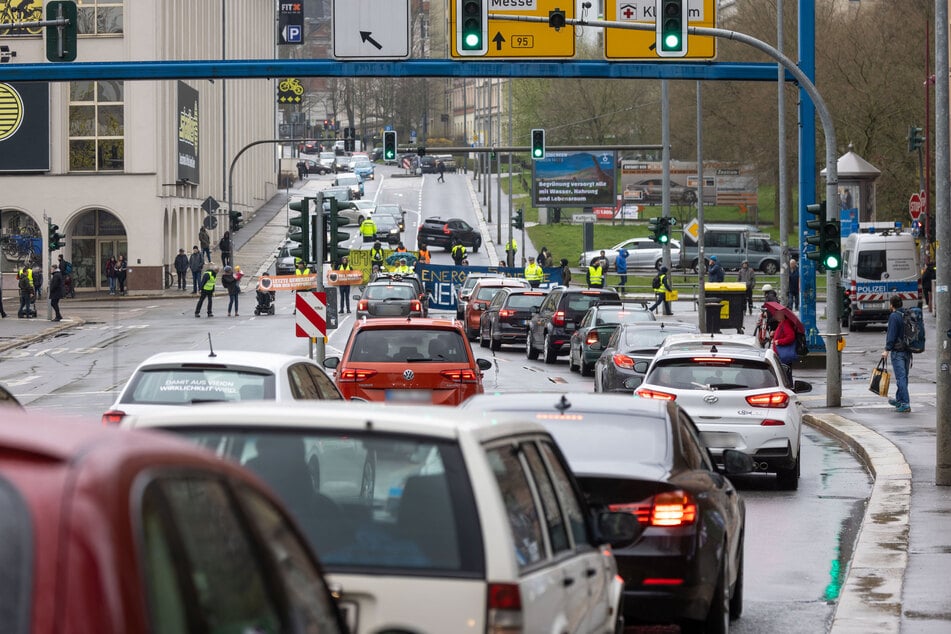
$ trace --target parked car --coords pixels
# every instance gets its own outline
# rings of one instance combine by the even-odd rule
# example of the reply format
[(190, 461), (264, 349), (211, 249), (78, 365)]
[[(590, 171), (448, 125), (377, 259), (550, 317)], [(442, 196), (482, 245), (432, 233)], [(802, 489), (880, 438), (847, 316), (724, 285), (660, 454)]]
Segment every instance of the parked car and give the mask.
[(357, 302), (356, 313), (356, 318), (395, 317), (424, 317), (422, 303), (419, 298), (416, 288), (413, 284), (407, 282), (387, 280), (368, 283)]
[(128, 415), (177, 408), (208, 402), (261, 400), (276, 401), (313, 400), (341, 400), (342, 396), (327, 373), (315, 362), (305, 357), (273, 353), (224, 350), (213, 351), (191, 350), (156, 353), (138, 365), (110, 409), (102, 415), (103, 424), (119, 424)]
[[(593, 395), (589, 393), (512, 393), (482, 395), (465, 402), (463, 409), (476, 411), (495, 422), (509, 419), (535, 421), (544, 425), (561, 447), (589, 502), (633, 515), (646, 530), (635, 543), (614, 550), (625, 588), (624, 610), (626, 623), (679, 623), (682, 631), (728, 632), (730, 621), (741, 616), (743, 604), (743, 561), (745, 526), (745, 504), (729, 480), (718, 472), (690, 416), (672, 402), (648, 403), (620, 395)], [(753, 461), (740, 451), (726, 451), (724, 474), (747, 473), (753, 469)]]
[(602, 302), (588, 309), (571, 336), (569, 343), (569, 371), (578, 370), (583, 377), (593, 373), (594, 364), (601, 356), (609, 339), (621, 324), (652, 322), (656, 320), (653, 312), (647, 310), (646, 304), (639, 304), (624, 303), (610, 304)]
[(39, 413), (5, 412), (0, 431), (0, 531), (0, 558), (4, 563), (4, 581), (0, 604), (4, 632), (90, 632), (120, 634), (135, 632), (284, 631), (346, 633), (346, 627), (323, 578), (322, 569), (296, 523), (269, 490), (245, 470), (168, 434), (102, 428), (97, 425), (54, 421)]
[(482, 237), (479, 230), (471, 226), (464, 220), (457, 218), (444, 219), (436, 216), (425, 219), (419, 226), (417, 237), (417, 244), (422, 245), (442, 247), (450, 251), (454, 239), (458, 239), (465, 246), (477, 253), (482, 244)]
[(594, 365), (594, 392), (619, 392), (631, 394), (635, 388), (627, 386), (627, 381), (635, 376), (643, 378), (657, 351), (667, 338), (681, 333), (690, 334), (699, 334), (699, 327), (691, 323), (671, 321), (657, 321), (623, 324), (617, 328), (607, 342), (602, 353)]
[(501, 289), (495, 296), (483, 314), (480, 321), (479, 340), (482, 347), (488, 346), (494, 351), (500, 350), (503, 344), (519, 344), (524, 342), (527, 332), (527, 321), (531, 316), (533, 308), (539, 307), (544, 300), (547, 292), (543, 290), (511, 287)]
[(545, 300), (529, 320), (526, 344), (526, 354), (529, 360), (537, 359), (541, 351), (544, 352), (544, 361), (549, 364), (555, 363), (557, 356), (567, 353), (572, 333), (577, 329), (578, 323), (590, 307), (601, 302), (620, 303), (620, 297), (616, 291), (608, 289), (583, 289), (563, 287), (556, 287), (550, 291)]
[(732, 344), (725, 338), (710, 344), (710, 335), (693, 335), (695, 342), (691, 347), (687, 335), (681, 335), (672, 341), (670, 337), (659, 349), (635, 395), (642, 398), (675, 401), (689, 413), (701, 429), (701, 438), (710, 449), (714, 458), (722, 463), (724, 449), (742, 450), (753, 458), (758, 471), (775, 473), (780, 489), (793, 490), (798, 488), (801, 461), (800, 446), (803, 407), (797, 394), (811, 391), (811, 385), (803, 381), (788, 382), (787, 374), (773, 350), (760, 348), (754, 337), (746, 336), (753, 344)]
[(497, 293), (502, 289), (507, 287), (525, 289), (531, 288), (530, 283), (522, 278), (488, 278), (479, 280), (475, 285), (470, 295), (466, 305), (464, 318), (466, 335), (471, 341), (476, 339), (480, 336), (481, 317)]
[(325, 165), (316, 160), (303, 158), (298, 159), (304, 163), (308, 174), (317, 174), (319, 175), (331, 173), (332, 170), (327, 168)]
[[(611, 270), (615, 270), (617, 254), (622, 247), (628, 251), (627, 263), (629, 268), (650, 268), (659, 270), (663, 263), (663, 247), (655, 242), (650, 238), (633, 238), (619, 243), (608, 249), (603, 249)], [(582, 253), (578, 263), (580, 267), (587, 267), (595, 258), (600, 256), (601, 248)], [(670, 248), (670, 259), (673, 265), (677, 265), (680, 261), (680, 243), (674, 239), (669, 242)]]
[(341, 355), (326, 358), (323, 366), (334, 371), (334, 378), (342, 394), (349, 399), (357, 398), (369, 401), (407, 402), (442, 405), (455, 405), (472, 395), (483, 392), (482, 373), (491, 367), (491, 361), (475, 358), (461, 324), (450, 320), (419, 318), (382, 318), (357, 321)]
[(633, 542), (644, 529), (629, 512), (589, 508), (560, 450), (542, 426), (529, 422), (490, 423), (465, 412), (453, 411), (451, 417), (429, 408), (349, 404), (329, 408), (212, 406), (199, 413), (135, 420), (134, 425), (170, 430), (237, 462), (261, 476), (289, 506), (326, 567), (328, 582), (339, 588), (339, 604), (357, 634), (388, 632), (456, 633), (461, 632), (622, 632), (621, 583), (609, 544), (620, 547)]

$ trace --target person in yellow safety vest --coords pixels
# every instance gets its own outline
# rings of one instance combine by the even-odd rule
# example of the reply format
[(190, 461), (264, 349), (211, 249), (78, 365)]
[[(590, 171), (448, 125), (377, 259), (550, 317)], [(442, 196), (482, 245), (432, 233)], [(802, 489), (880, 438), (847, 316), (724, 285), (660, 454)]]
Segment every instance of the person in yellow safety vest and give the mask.
[(195, 317), (199, 319), (202, 306), (206, 298), (208, 301), (207, 314), (208, 318), (213, 317), (212, 305), (214, 289), (215, 289), (217, 273), (220, 268), (216, 265), (211, 265), (205, 272), (202, 278), (200, 287), (201, 293), (195, 311)]
[(399, 266), (395, 269), (394, 273), (401, 275), (410, 275), (413, 273), (413, 269), (408, 266), (405, 258), (401, 258), (399, 261)]
[(33, 285), (33, 272), (32, 267), (26, 266), (28, 267), (21, 267), (18, 271), (17, 275), (17, 279), (19, 279), (25, 275), (29, 281), (32, 288)]
[(375, 240), (377, 229), (375, 222), (370, 217), (366, 217), (362, 222), (359, 229), (363, 238), (363, 242), (372, 242)]
[(465, 246), (460, 242), (456, 241), (451, 250), (451, 256), (453, 260), (456, 265), (462, 265), (462, 261), (466, 258), (467, 254)]
[(536, 263), (534, 256), (529, 256), (527, 265), (524, 270), (525, 279), (530, 283), (531, 287), (535, 288), (539, 287), (544, 278), (544, 272), (541, 266)]
[[(295, 271), (295, 276), (307, 276), (311, 274), (309, 267), (301, 260), (297, 262), (297, 268)], [(303, 291), (313, 291), (317, 288), (297, 288), (294, 292)], [(296, 306), (292, 314), (296, 314)], [(296, 298), (295, 300), (295, 306), (296, 304)]]
[(385, 271), (385, 259), (384, 252), (379, 241), (376, 241), (370, 251), (371, 261), (371, 271), (374, 267), (381, 271)]
[(588, 268), (588, 288), (603, 288), (604, 284), (603, 263), (605, 261), (600, 258), (595, 258)]
[(506, 257), (507, 266), (512, 267), (515, 263), (515, 258), (518, 248), (517, 242), (513, 236), (508, 242), (505, 247)]

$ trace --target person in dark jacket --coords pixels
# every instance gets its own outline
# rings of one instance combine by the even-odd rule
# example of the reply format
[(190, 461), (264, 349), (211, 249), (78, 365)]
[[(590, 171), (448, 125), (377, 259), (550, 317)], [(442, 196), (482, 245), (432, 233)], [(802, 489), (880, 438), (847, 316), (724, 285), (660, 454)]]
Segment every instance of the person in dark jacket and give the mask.
[(887, 359), (891, 352), (891, 362), (896, 384), (896, 394), (894, 399), (889, 399), (889, 404), (895, 407), (896, 413), (907, 413), (911, 412), (908, 388), (908, 377), (911, 365), (911, 352), (907, 350), (903, 342), (904, 332), (903, 309), (903, 301), (899, 296), (893, 295), (890, 300), (891, 311), (888, 321), (885, 348), (881, 356)]
[(118, 295), (127, 295), (126, 282), (128, 270), (128, 265), (126, 257), (121, 254), (118, 257), (115, 267), (116, 275), (116, 279), (118, 286)]
[(188, 261), (193, 280), (193, 289), (192, 294), (198, 294), (199, 282), (202, 270), (204, 266), (204, 258), (198, 246), (193, 246), (193, 251)]
[(189, 258), (185, 253), (184, 249), (180, 249), (174, 261), (174, 266), (177, 276), (177, 288), (185, 292), (186, 288), (185, 276), (189, 269)]
[(219, 242), (218, 246), (221, 253), (222, 266), (232, 266), (232, 255), (233, 245), (230, 231), (226, 231)]
[(670, 303), (667, 299), (667, 293), (673, 290), (671, 284), (668, 273), (668, 267), (662, 266), (659, 271), (657, 278), (658, 287), (653, 289), (655, 293), (655, 302), (648, 310), (655, 312), (658, 307), (663, 303), (663, 315), (673, 315)]
[(62, 316), (60, 312), (59, 305), (60, 300), (64, 297), (65, 288), (62, 274), (57, 264), (51, 264), (51, 274), (48, 293), (51, 307), (55, 315), (52, 320), (57, 322), (62, 321)]
[(717, 256), (709, 256), (708, 263), (708, 281), (712, 283), (723, 283), (725, 278), (725, 273), (723, 269), (719, 264)]
[(227, 292), (229, 297), (229, 301), (227, 314), (230, 318), (233, 307), (235, 317), (239, 316), (238, 310), (240, 286), (231, 266), (225, 266), (221, 278), (221, 283)]
[(205, 272), (201, 280), (201, 293), (195, 311), (195, 318), (200, 317), (200, 312), (206, 297), (208, 301), (207, 315), (209, 318), (214, 316), (212, 309), (213, 298), (219, 267), (216, 265), (212, 265)]
[(31, 306), (34, 296), (34, 292), (31, 273), (29, 274), (25, 271), (21, 271), (18, 282), (18, 286), (20, 301), (20, 306), (18, 312), (18, 318), (34, 316)]
[(560, 262), (561, 268), (561, 272), (562, 280), (561, 284), (566, 287), (570, 286), (572, 276), (570, 267), (569, 262), (567, 258), (562, 258)]
[(199, 241), (202, 255), (207, 258), (209, 264), (212, 260), (210, 248), (210, 236), (204, 226), (202, 226), (199, 231)]

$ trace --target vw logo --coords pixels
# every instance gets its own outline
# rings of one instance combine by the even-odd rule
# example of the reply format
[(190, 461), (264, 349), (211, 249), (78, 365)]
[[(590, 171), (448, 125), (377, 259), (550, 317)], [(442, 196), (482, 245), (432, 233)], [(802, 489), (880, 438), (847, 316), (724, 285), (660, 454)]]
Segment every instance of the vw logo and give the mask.
[(706, 395), (703, 399), (705, 403), (710, 404), (715, 404), (719, 401), (718, 396), (711, 394), (710, 395)]
[(404, 380), (409, 381), (413, 380), (413, 379), (415, 375), (412, 369), (408, 369), (404, 370), (403, 375)]

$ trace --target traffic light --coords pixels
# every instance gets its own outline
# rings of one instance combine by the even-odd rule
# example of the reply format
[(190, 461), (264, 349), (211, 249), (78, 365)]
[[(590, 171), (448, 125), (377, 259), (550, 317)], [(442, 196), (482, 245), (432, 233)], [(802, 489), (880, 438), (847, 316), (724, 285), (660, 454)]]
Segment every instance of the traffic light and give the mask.
[(828, 271), (836, 271), (840, 269), (842, 261), (841, 252), (841, 229), (839, 220), (824, 220), (822, 228), (822, 241), (820, 247), (822, 266)]
[(77, 42), (78, 20), (76, 1), (46, 1), (46, 20), (68, 19), (68, 25), (52, 26), (46, 27), (46, 55), (49, 62), (64, 62), (75, 61), (77, 54)]
[(229, 211), (230, 227), (232, 232), (236, 232), (240, 230), (243, 214), (244, 213), (234, 210)]
[(396, 131), (384, 131), (383, 144), (383, 157), (385, 161), (392, 161), (396, 160), (397, 152), (397, 135)]
[(513, 228), (520, 229), (524, 229), (524, 214), (523, 209), (520, 208), (516, 210), (512, 220), (512, 224)]
[(531, 129), (531, 157), (533, 160), (544, 159), (546, 154), (545, 141), (545, 129)]
[(456, 50), (459, 55), (470, 56), (481, 56), (486, 54), (487, 50), (488, 31), (487, 0), (456, 0), (456, 23), (457, 41)]
[(339, 262), (342, 257), (349, 254), (350, 249), (337, 244), (342, 241), (349, 241), (351, 235), (346, 232), (339, 231), (339, 227), (346, 226), (350, 222), (348, 218), (344, 217), (339, 214), (339, 208), (337, 198), (329, 198), (329, 205), (327, 239), (327, 248), (325, 252), (328, 261), (335, 264)]
[(688, 0), (656, 0), (655, 10), (656, 22), (656, 52), (661, 57), (684, 57), (687, 52)]
[(923, 130), (919, 127), (911, 126), (908, 133), (908, 152), (913, 152), (917, 149), (923, 147), (925, 139), (922, 135)]
[(50, 253), (60, 250), (65, 246), (65, 235), (59, 233), (59, 229), (58, 225), (54, 224), (49, 220), (47, 220), (48, 224), (48, 249)]
[(806, 244), (815, 246), (815, 249), (806, 252), (807, 259), (815, 262), (820, 273), (823, 269), (822, 248), (823, 233), (825, 222), (825, 203), (815, 203), (806, 206), (806, 212), (817, 217), (813, 220), (807, 220), (806, 224), (807, 228), (814, 231), (814, 233), (806, 237)]
[(315, 198), (303, 198), (303, 199), (289, 203), (290, 210), (297, 212), (299, 215), (290, 218), (289, 224), (299, 229), (289, 234), (290, 239), (299, 243), (299, 247), (290, 250), (290, 255), (303, 259), (306, 263), (312, 260), (311, 254), (310, 235), (310, 204)]
[(665, 217), (654, 217), (649, 220), (648, 226), (651, 233), (651, 238), (654, 242), (662, 245), (668, 243), (670, 239), (669, 231), (672, 219)]

